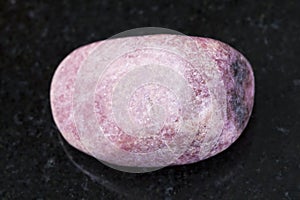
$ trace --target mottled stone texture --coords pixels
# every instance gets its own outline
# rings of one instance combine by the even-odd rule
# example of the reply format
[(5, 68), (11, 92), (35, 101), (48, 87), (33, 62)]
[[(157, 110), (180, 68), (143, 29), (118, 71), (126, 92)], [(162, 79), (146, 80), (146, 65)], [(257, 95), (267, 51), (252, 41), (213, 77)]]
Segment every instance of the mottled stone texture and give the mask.
[[(93, 43), (77, 49), (71, 53), (61, 62), (54, 75), (51, 87), (51, 106), (55, 122), (65, 139), (76, 148), (98, 159), (119, 165), (149, 167), (184, 164), (196, 162), (212, 156), (222, 151), (231, 145), (239, 136), (246, 126), (252, 111), (254, 95), (254, 76), (250, 65), (243, 55), (231, 47), (221, 42), (207, 38), (167, 35), (153, 35), (136, 37), (114, 39)], [(127, 96), (126, 86), (147, 79), (150, 75), (146, 73), (141, 73), (141, 80), (132, 80), (133, 83), (126, 82), (122, 83), (123, 78), (136, 77), (140, 70), (149, 70), (163, 76), (171, 86), (163, 88), (162, 84), (142, 85), (136, 89), (132, 95), (124, 99), (129, 116), (123, 115), (121, 108), (115, 109), (114, 100), (119, 101), (113, 94), (119, 88), (119, 97)], [(191, 96), (187, 96), (188, 104), (180, 104), (174, 92), (176, 83), (181, 81), (179, 77), (183, 77), (191, 91)], [(99, 72), (97, 66), (105, 62), (109, 63), (109, 67), (101, 69), (101, 77), (95, 82), (87, 82)], [(162, 71), (158, 66), (166, 66), (173, 70), (178, 76), (172, 74), (173, 80), (169, 79), (171, 72)], [(129, 127), (137, 126), (144, 128), (131, 131), (121, 127), (127, 127), (131, 120), (134, 124)], [(151, 126), (156, 123), (161, 128), (156, 129)], [(143, 137), (137, 135), (139, 131), (143, 133)], [(115, 117), (121, 112), (123, 117)], [(86, 96), (82, 95), (82, 91), (86, 91)], [(148, 69), (141, 67), (149, 65)], [(137, 73), (130, 76), (133, 71)], [(165, 80), (155, 79), (159, 82)], [(123, 49), (126, 54), (121, 54)], [(179, 125), (182, 129), (177, 129)], [(115, 57), (120, 53), (119, 57)], [(188, 109), (185, 105), (189, 105)]]

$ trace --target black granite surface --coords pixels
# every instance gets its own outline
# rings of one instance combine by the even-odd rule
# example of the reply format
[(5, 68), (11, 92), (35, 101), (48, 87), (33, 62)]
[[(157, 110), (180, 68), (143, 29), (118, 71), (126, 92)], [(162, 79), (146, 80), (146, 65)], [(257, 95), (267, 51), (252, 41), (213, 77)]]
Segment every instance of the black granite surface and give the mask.
[[(300, 199), (300, 41), (300, 1), (294, 0), (281, 1), (229, 0), (224, 1), (198, 0), (186, 1), (98, 0), (92, 1), (64, 0), (58, 1), (0, 0), (0, 59), (1, 85), (0, 96), (0, 199), (167, 199), (189, 199), (193, 200), (204, 199), (279, 199), (296, 200)], [(228, 43), (240, 51), (251, 61), (256, 77), (256, 93), (254, 110), (250, 122), (241, 137), (229, 149), (210, 159), (192, 165), (169, 167), (147, 174), (130, 174), (116, 171), (105, 166), (71, 147), (60, 137), (51, 115), (49, 103), (49, 89), (51, 78), (59, 62), (71, 51), (79, 46), (103, 39), (125, 30), (144, 26), (155, 26), (173, 29), (188, 35), (211, 37)]]

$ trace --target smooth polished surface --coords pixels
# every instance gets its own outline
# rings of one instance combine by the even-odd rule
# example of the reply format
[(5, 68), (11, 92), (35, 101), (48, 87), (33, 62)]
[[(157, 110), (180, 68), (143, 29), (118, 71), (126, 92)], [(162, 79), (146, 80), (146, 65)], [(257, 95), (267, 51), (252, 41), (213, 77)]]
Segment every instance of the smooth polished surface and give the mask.
[[(84, 199), (137, 199), (211, 199), (300, 199), (300, 159), (300, 133), (299, 113), (300, 91), (299, 47), (300, 24), (298, 19), (300, 7), (299, 1), (222, 1), (181, 1), (152, 4), (148, 1), (57, 1), (40, 2), (11, 0), (0, 2), (0, 46), (1, 94), (0, 175), (0, 198), (5, 199), (51, 199), (55, 198)], [(140, 174), (130, 174), (118, 172), (103, 165), (71, 147), (62, 139), (57, 137), (58, 131), (54, 124), (50, 111), (49, 92), (51, 78), (57, 65), (72, 50), (85, 44), (104, 39), (124, 30), (143, 26), (156, 26), (174, 29), (189, 35), (199, 35), (224, 41), (240, 51), (249, 59), (256, 77), (256, 92), (254, 110), (246, 130), (230, 148), (216, 156), (201, 162), (189, 165), (169, 167), (152, 173)]]
[(140, 167), (163, 167), (171, 165), (181, 165), (197, 162), (213, 156), (227, 149), (240, 135), (248, 123), (253, 108), (254, 92), (254, 80), (252, 68), (244, 56), (234, 49), (222, 42), (206, 38), (165, 34), (119, 38), (101, 41), (78, 48), (68, 55), (60, 64), (56, 70), (51, 82), (50, 97), (52, 114), (58, 128), (67, 142), (76, 148), (100, 160), (121, 166)]

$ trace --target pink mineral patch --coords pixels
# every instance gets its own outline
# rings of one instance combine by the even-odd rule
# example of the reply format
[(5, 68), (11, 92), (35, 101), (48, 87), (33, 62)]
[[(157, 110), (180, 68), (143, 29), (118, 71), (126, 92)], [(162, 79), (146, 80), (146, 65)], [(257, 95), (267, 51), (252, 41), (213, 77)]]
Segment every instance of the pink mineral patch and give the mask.
[(50, 94), (53, 117), (64, 138), (74, 147), (98, 159), (115, 165), (137, 167), (160, 167), (170, 165), (178, 165), (196, 162), (212, 156), (222, 151), (231, 145), (240, 135), (247, 124), (252, 111), (254, 96), (254, 79), (253, 72), (249, 63), (243, 55), (231, 47), (221, 42), (206, 38), (171, 35), (151, 35), (113, 39), (93, 43), (77, 49), (68, 55), (57, 68), (52, 81)]

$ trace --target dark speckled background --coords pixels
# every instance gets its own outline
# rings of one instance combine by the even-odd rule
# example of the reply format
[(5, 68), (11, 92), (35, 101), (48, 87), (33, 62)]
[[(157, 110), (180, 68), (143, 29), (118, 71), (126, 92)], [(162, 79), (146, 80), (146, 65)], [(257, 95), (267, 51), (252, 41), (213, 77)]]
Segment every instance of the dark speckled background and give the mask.
[[(164, 199), (168, 200), (177, 199), (273, 199), (299, 200), (300, 198), (300, 33), (300, 1), (294, 0), (280, 1), (228, 0), (224, 1), (196, 0), (154, 2), (150, 1), (109, 0), (81, 1), (58, 1), (0, 0), (0, 68), (1, 72), (0, 151), (0, 199)], [(59, 137), (59, 133), (52, 119), (49, 104), (49, 89), (51, 78), (59, 62), (71, 51), (79, 46), (103, 39), (125, 30), (143, 26), (157, 26), (177, 30), (185, 34), (210, 37), (226, 42), (242, 52), (251, 61), (256, 77), (256, 94), (254, 111), (247, 128), (241, 137), (229, 149), (214, 157), (198, 163), (184, 166), (169, 167), (149, 174), (130, 174), (119, 172), (104, 166), (74, 149)]]

